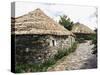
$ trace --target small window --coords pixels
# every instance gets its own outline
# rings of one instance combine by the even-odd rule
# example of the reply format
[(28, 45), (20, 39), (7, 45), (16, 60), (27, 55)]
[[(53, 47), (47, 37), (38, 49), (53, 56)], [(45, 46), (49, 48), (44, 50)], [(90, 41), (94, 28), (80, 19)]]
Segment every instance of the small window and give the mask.
[(50, 46), (56, 46), (56, 40), (51, 40), (50, 42)]

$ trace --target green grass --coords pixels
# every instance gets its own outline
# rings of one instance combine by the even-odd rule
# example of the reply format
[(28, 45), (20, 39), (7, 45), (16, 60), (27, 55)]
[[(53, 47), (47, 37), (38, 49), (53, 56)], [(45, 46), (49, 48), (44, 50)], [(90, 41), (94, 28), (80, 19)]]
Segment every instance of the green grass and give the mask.
[(72, 44), (71, 48), (67, 49), (62, 49), (64, 50), (59, 49), (57, 53), (58, 54), (55, 54), (53, 58), (50, 58), (43, 63), (39, 64), (22, 64), (18, 65), (17, 63), (16, 68), (16, 73), (29, 72), (42, 72), (47, 71), (48, 67), (49, 67), (55, 64), (57, 61), (65, 56), (66, 56), (75, 51), (77, 47), (77, 43), (76, 42)]
[(28, 72), (30, 69), (30, 72), (43, 72), (47, 70), (47, 68), (56, 63), (57, 62), (53, 59), (49, 59), (47, 60), (43, 63), (39, 64), (24, 64), (16, 65), (16, 73)]

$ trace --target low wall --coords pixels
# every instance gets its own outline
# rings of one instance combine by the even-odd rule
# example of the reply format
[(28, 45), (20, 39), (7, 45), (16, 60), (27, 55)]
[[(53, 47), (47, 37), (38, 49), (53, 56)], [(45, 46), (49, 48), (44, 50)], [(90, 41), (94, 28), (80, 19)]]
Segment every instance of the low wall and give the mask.
[(41, 63), (48, 59), (49, 58), (53, 57), (57, 52), (59, 48), (63, 50), (63, 48), (69, 48), (74, 41), (75, 41), (73, 37), (71, 36), (67, 36), (69, 37), (65, 36), (61, 37), (63, 36), (52, 36), (48, 35), (50, 36), (46, 35), (48, 36), (42, 35), (17, 35), (15, 39), (16, 45), (16, 64), (28, 64)]

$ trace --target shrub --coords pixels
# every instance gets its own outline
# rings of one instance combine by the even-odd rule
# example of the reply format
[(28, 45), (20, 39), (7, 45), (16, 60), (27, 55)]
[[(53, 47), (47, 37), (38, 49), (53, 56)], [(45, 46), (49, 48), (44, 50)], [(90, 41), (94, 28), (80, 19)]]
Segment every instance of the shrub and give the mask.
[(97, 57), (97, 29), (95, 29), (95, 33), (96, 32), (93, 37), (92, 42), (92, 44), (94, 44), (93, 50), (92, 54), (96, 54)]
[(65, 57), (66, 52), (65, 54), (66, 50), (66, 49), (62, 50), (58, 50), (57, 54), (55, 54), (54, 59), (57, 60), (61, 59), (64, 55)]
[(93, 40), (95, 38), (95, 34), (76, 34), (76, 41), (78, 41), (80, 43), (84, 43), (86, 39), (87, 40)]

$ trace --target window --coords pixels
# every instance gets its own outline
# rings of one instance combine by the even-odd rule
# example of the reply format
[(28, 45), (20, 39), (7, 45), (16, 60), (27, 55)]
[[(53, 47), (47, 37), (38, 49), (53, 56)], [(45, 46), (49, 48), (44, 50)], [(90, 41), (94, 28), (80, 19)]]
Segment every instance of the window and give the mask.
[(56, 40), (52, 40), (52, 46), (56, 46)]
[(50, 46), (56, 46), (56, 40), (50, 40)]

